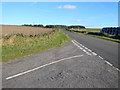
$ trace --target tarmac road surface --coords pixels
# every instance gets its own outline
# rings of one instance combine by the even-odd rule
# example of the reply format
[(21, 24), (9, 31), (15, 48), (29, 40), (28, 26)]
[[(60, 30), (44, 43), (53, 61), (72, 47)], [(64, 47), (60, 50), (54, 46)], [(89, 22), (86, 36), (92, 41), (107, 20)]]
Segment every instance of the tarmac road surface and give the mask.
[(89, 36), (87, 36), (80, 34), (75, 33), (64, 30), (63, 31), (72, 38), (74, 39), (81, 44), (86, 47), (90, 49), (94, 52), (96, 53), (103, 58), (108, 61), (116, 67), (118, 68), (118, 62), (119, 64), (118, 59), (118, 43), (116, 42), (106, 40), (102, 39)]
[[(3, 72), (2, 73), (2, 84), (3, 88), (118, 88), (118, 77), (119, 69), (113, 66), (103, 58), (98, 56), (98, 54), (94, 52), (87, 48), (87, 45), (85, 46), (84, 46), (79, 43), (80, 42), (78, 39), (76, 40), (77, 37), (79, 38), (79, 34), (78, 36), (76, 34), (72, 36), (70, 33), (65, 31), (66, 34), (70, 35), (73, 37), (73, 40), (60, 47), (52, 49), (47, 50), (43, 52), (32, 55), (27, 56), (19, 59), (13, 60), (3, 64), (2, 67)], [(82, 42), (87, 43), (86, 41), (81, 41), (82, 44)], [(92, 42), (91, 42), (88, 46), (90, 46)], [(97, 45), (100, 43), (96, 44)], [(101, 48), (100, 49), (102, 52)]]

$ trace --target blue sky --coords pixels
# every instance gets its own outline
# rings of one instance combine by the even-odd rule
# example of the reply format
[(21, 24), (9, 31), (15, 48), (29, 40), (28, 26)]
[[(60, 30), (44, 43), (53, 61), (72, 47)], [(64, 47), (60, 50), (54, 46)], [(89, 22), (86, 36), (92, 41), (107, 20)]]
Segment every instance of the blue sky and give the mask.
[(83, 25), (89, 28), (99, 28), (113, 26), (117, 26), (118, 24), (118, 3), (116, 2), (3, 2), (2, 5), (2, 14), (3, 20), (2, 24), (10, 25), (14, 25), (31, 24), (38, 24), (49, 25), (47, 24), (53, 25), (51, 24), (60, 25)]

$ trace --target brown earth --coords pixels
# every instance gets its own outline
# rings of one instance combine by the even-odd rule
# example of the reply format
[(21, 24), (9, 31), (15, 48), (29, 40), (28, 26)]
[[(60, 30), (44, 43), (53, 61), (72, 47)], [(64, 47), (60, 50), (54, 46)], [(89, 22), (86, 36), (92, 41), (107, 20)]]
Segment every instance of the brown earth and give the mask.
[(10, 34), (14, 34), (21, 33), (25, 35), (38, 34), (44, 33), (52, 31), (52, 29), (48, 28), (32, 27), (30, 26), (24, 26), (10, 25), (0, 25), (0, 29), (2, 26), (2, 30), (0, 31), (2, 31), (2, 35)]

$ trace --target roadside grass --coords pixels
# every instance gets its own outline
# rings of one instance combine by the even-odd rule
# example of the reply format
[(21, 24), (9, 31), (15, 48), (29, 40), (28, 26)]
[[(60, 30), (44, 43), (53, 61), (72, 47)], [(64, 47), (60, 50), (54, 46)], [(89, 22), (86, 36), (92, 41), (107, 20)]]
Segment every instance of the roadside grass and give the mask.
[(120, 40), (118, 39), (114, 39), (109, 37), (101, 36), (93, 35), (80, 33), (81, 34), (90, 36), (103, 39), (112, 41), (120, 43)]
[[(113, 37), (117, 37), (118, 36), (112, 35), (107, 36), (107, 34), (104, 34), (104, 36), (100, 35), (102, 36), (98, 35), (94, 35), (86, 33), (75, 32), (76, 31), (80, 31), (75, 29), (73, 30), (69, 30), (72, 31), (75, 33), (77, 33), (85, 35), (94, 37), (103, 39), (112, 41), (120, 43), (120, 39), (111, 38)], [(95, 32), (96, 33), (100, 31), (100, 29), (95, 29), (93, 30), (88, 31), (91, 32)], [(83, 31), (87, 31), (83, 29), (84, 30), (81, 29), (82, 32)]]
[(80, 31), (93, 32), (100, 32), (101, 29), (69, 29), (71, 30)]
[(41, 52), (48, 49), (58, 47), (62, 45), (71, 40), (68, 36), (59, 30), (54, 30), (54, 31), (47, 33), (35, 35), (29, 35), (29, 36), (21, 34), (15, 34), (11, 35), (3, 36), (2, 53), (2, 62), (5, 62), (18, 58), (31, 54), (35, 54), (36, 53)]

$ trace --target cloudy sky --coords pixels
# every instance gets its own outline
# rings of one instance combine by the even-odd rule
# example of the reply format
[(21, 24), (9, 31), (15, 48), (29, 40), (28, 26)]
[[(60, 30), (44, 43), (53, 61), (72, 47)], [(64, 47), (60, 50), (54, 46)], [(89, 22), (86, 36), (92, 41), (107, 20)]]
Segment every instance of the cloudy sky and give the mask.
[(45, 25), (50, 24), (54, 24), (71, 25), (83, 25), (89, 28), (99, 28), (111, 26), (117, 26), (118, 24), (118, 3), (116, 2), (5, 2), (2, 4), (2, 8), (3, 20), (2, 24), (13, 25), (31, 24), (41, 24)]

